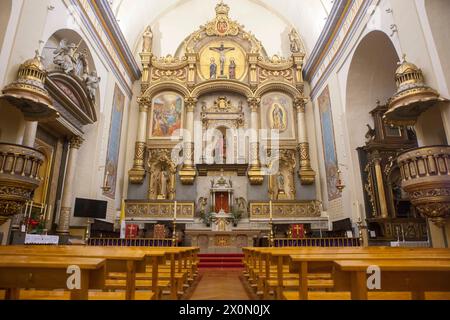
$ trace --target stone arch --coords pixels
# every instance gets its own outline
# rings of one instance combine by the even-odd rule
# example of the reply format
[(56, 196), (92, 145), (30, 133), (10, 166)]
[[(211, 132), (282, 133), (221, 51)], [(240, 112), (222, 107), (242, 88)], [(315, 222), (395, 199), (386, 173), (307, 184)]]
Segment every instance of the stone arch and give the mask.
[(4, 37), (5, 37), (11, 14), (12, 8), (12, 0), (4, 0), (0, 1), (0, 48), (4, 47), (3, 46)]
[(363, 194), (363, 187), (360, 175), (361, 170), (358, 157), (357, 148), (364, 146), (366, 141), (365, 136), (367, 132), (367, 124), (374, 126), (373, 119), (370, 113), (376, 106), (378, 100), (382, 103), (386, 103), (389, 98), (396, 92), (396, 87), (394, 75), (398, 66), (399, 58), (396, 50), (388, 35), (381, 31), (372, 31), (365, 36), (360, 42), (354, 52), (349, 69), (346, 87), (346, 94), (345, 115), (347, 126), (347, 133), (349, 137), (350, 157), (353, 164), (353, 174), (355, 186), (354, 194), (360, 203), (364, 203)]
[(248, 98), (254, 97), (254, 95), (251, 89), (247, 86), (243, 84), (235, 81), (214, 80), (216, 81), (209, 81), (196, 87), (192, 92), (192, 96), (197, 98), (204, 95), (209, 93), (213, 93), (219, 91), (227, 91), (235, 93), (240, 94)]
[[(85, 39), (76, 31), (69, 29), (59, 29), (52, 34), (47, 40), (41, 54), (44, 58), (43, 61), (45, 66), (49, 72), (47, 84), (51, 92), (61, 90), (66, 91), (65, 88), (69, 88), (72, 93), (72, 101), (79, 106), (80, 110), (79, 121), (84, 125), (97, 122), (97, 116), (100, 112), (100, 89), (96, 89), (95, 100), (90, 99), (83, 75), (85, 73), (97, 72), (94, 60), (90, 49)], [(59, 47), (60, 43), (64, 38), (68, 44), (74, 43), (78, 47), (77, 52), (84, 53), (85, 58), (82, 63), (74, 74), (67, 74), (61, 70), (54, 63), (54, 51)]]
[(264, 84), (259, 87), (255, 92), (255, 96), (260, 98), (265, 94), (273, 91), (276, 92), (280, 92), (284, 93), (288, 95), (293, 99), (294, 99), (300, 96), (301, 94), (297, 88), (289, 83), (276, 82), (272, 82), (270, 83)]
[(179, 94), (183, 97), (188, 99), (191, 95), (191, 94), (188, 88), (186, 88), (183, 84), (171, 81), (162, 81), (150, 86), (150, 87), (145, 90), (144, 96), (151, 98), (152, 98), (161, 93), (167, 91), (171, 91), (175, 92)]

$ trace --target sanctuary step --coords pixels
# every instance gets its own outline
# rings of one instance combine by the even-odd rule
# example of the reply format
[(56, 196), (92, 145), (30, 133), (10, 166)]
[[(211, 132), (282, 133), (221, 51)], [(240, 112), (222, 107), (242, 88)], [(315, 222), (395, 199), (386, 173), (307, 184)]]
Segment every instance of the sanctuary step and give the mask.
[(244, 268), (243, 260), (244, 256), (243, 254), (198, 254), (199, 262), (198, 267), (203, 269), (210, 268)]

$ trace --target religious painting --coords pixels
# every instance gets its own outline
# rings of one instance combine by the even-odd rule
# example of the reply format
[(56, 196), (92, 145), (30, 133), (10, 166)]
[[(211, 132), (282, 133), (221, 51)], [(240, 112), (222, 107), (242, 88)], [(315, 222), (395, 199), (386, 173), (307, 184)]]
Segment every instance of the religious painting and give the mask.
[(205, 80), (214, 80), (218, 79), (231, 80), (242, 80), (246, 74), (246, 56), (245, 52), (240, 45), (234, 42), (224, 40), (226, 41), (213, 41), (208, 43), (200, 52), (200, 68), (199, 72), (201, 77)]
[(151, 137), (157, 139), (170, 139), (176, 133), (178, 138), (181, 133), (176, 131), (182, 129), (182, 125), (184, 104), (183, 98), (179, 95), (175, 93), (166, 92), (158, 95), (153, 99), (151, 119)]
[(274, 130), (279, 130), (280, 138), (285, 140), (288, 139), (295, 139), (295, 129), (294, 122), (288, 119), (293, 119), (292, 108), (292, 99), (288, 96), (284, 94), (280, 93), (271, 93), (264, 96), (261, 101), (261, 114), (266, 116), (261, 117), (261, 127)]
[(330, 95), (328, 86), (326, 87), (318, 99), (319, 110), (321, 123), (325, 165), (327, 183), (328, 199), (331, 201), (341, 198), (341, 194), (337, 188), (338, 174), (339, 167), (338, 166), (338, 161), (335, 142), (335, 138), (333, 120)]
[(113, 101), (111, 115), (111, 120), (107, 153), (105, 169), (105, 176), (104, 181), (110, 189), (102, 194), (112, 199), (115, 199), (119, 157), (122, 122), (125, 99), (125, 96), (116, 84), (114, 91)]

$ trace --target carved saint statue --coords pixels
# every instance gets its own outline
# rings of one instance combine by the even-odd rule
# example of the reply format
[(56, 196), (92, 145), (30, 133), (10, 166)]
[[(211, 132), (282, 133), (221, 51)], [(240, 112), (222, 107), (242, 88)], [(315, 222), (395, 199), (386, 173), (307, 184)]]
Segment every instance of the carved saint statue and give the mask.
[(169, 175), (165, 168), (163, 167), (160, 173), (160, 189), (159, 196), (164, 199), (167, 199), (168, 189), (168, 179)]
[(198, 200), (198, 204), (199, 210), (200, 215), (204, 216), (206, 213), (207, 202), (207, 198), (203, 197), (202, 197)]
[(280, 172), (277, 178), (278, 189), (279, 193), (284, 193), (285, 189), (285, 179), (284, 175)]
[(298, 53), (302, 51), (301, 41), (299, 36), (296, 30), (294, 29), (293, 28), (289, 34), (290, 45), (290, 49), (292, 53)]
[(211, 47), (210, 50), (213, 51), (218, 52), (220, 55), (220, 75), (224, 77), (226, 58), (226, 53), (230, 51), (234, 51), (236, 49), (233, 47), (225, 47), (223, 42), (222, 42), (220, 47)]
[(99, 86), (99, 83), (101, 79), (102, 78), (97, 76), (97, 72), (95, 70), (90, 73), (91, 74), (85, 75), (85, 80), (86, 86), (90, 97), (92, 101), (93, 100), (95, 99), (96, 92)]
[(233, 80), (236, 79), (236, 65), (235, 60), (234, 58), (230, 58), (229, 73), (229, 79)]
[(210, 69), (210, 79), (213, 80), (217, 78), (217, 64), (215, 63), (215, 59), (213, 58), (211, 58)]
[(143, 35), (143, 51), (144, 53), (148, 53), (152, 51), (153, 34), (150, 26), (148, 26), (145, 31)]
[(74, 43), (68, 44), (66, 39), (62, 39), (60, 43), (58, 48), (53, 52), (55, 56), (54, 55), (53, 63), (57, 65), (67, 74), (68, 74), (74, 71), (77, 63), (77, 59), (75, 55), (78, 48)]

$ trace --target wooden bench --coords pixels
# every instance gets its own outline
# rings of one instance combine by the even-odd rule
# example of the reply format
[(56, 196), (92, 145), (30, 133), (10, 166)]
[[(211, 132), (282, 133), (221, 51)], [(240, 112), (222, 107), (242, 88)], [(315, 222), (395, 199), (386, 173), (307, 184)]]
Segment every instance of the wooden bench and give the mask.
[(67, 289), (67, 281), (68, 277), (67, 270), (69, 266), (76, 266), (80, 268), (80, 280), (81, 288), (78, 290), (70, 290), (70, 300), (87, 300), (89, 289), (103, 289), (105, 281), (105, 259), (90, 258), (70, 257), (34, 256), (4, 255), (0, 255), (0, 288), (6, 289), (6, 299), (16, 300), (20, 298), (20, 289)]

